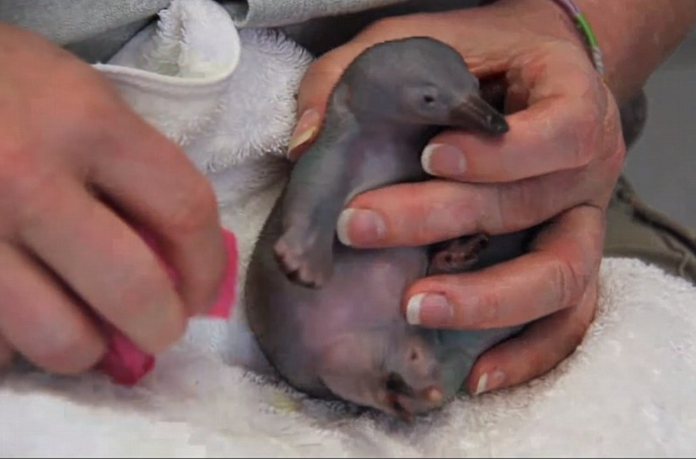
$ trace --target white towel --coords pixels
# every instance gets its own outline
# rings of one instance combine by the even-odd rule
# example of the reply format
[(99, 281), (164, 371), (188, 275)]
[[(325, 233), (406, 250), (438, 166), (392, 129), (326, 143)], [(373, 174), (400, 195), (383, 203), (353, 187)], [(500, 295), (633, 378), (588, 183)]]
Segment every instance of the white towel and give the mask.
[[(463, 397), (410, 426), (370, 412), (361, 414), (349, 405), (311, 400), (260, 373), (266, 369), (244, 324), (242, 304), (229, 323), (198, 319), (180, 345), (160, 357), (154, 372), (135, 389), (114, 386), (103, 376), (90, 374), (77, 378), (60, 378), (20, 369), (0, 377), (0, 457), (94, 457), (319, 456), (323, 457), (514, 456), (688, 456), (696, 453), (696, 346), (696, 288), (643, 263), (626, 259), (608, 259), (602, 265), (599, 313), (580, 349), (557, 369), (528, 385), (475, 398)], [(226, 12), (211, 0), (177, 0), (155, 28), (145, 31), (109, 64), (98, 66), (137, 110), (171, 138), (182, 144), (196, 165), (210, 177), (218, 193), (224, 224), (238, 234), (243, 269), (246, 265), (253, 241), (286, 177), (280, 155), (290, 133), (294, 117), (293, 93), (310, 57), (281, 35), (261, 30), (236, 31)]]

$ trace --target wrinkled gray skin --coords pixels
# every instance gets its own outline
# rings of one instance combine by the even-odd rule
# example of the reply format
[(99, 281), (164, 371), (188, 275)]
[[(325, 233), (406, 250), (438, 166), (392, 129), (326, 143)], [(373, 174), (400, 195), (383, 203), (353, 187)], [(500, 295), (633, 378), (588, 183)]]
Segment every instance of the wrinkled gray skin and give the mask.
[(384, 43), (367, 50), (352, 63), (336, 86), (329, 101), (325, 123), (313, 145), (294, 166), (288, 184), (269, 217), (257, 242), (247, 276), (246, 303), (250, 326), (267, 358), (291, 385), (315, 397), (338, 398), (406, 418), (438, 408), (459, 390), (478, 356), (498, 342), (518, 332), (520, 328), (475, 331), (431, 330), (408, 325), (399, 307), (406, 288), (427, 274), (455, 272), (482, 267), (523, 254), (527, 233), (493, 237), (481, 252), (486, 238), (480, 235), (426, 247), (408, 247), (371, 250), (347, 248), (337, 240), (335, 231), (339, 213), (351, 199), (362, 192), (392, 184), (429, 179), (420, 165), (420, 153), (436, 130), (451, 127), (499, 136), (509, 129), (503, 117), (480, 97), (478, 82), (457, 52), (438, 41), (422, 37)]

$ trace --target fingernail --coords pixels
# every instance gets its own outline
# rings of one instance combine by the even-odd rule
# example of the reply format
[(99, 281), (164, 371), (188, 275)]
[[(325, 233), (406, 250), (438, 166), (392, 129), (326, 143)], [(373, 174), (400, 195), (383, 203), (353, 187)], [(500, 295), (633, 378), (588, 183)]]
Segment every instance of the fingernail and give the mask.
[(499, 370), (495, 370), (492, 374), (484, 373), (479, 379), (476, 390), (474, 395), (478, 395), (485, 392), (489, 392), (498, 388), (505, 382), (506, 375), (503, 371)]
[(456, 148), (448, 145), (440, 144), (431, 144), (426, 147), (423, 152), (421, 158), (422, 166), (427, 173), (436, 176), (458, 176), (464, 174), (466, 167), (466, 159), (462, 152)]
[(413, 325), (436, 326), (444, 325), (453, 318), (454, 314), (452, 307), (446, 297), (438, 294), (422, 293), (415, 295), (409, 299), (407, 306), (407, 321)]
[(486, 391), (488, 380), (488, 374), (486, 373), (480, 376), (474, 395), (478, 395)]
[(349, 209), (345, 209), (339, 216), (337, 227), (337, 234), (340, 241), (347, 246), (353, 246), (357, 244), (372, 244), (380, 241), (386, 233), (386, 224), (383, 218), (377, 213), (371, 210)]
[(318, 111), (314, 109), (308, 109), (300, 117), (294, 130), (288, 146), (288, 157), (292, 158), (295, 151), (300, 147), (305, 145), (314, 138), (319, 128), (320, 118)]

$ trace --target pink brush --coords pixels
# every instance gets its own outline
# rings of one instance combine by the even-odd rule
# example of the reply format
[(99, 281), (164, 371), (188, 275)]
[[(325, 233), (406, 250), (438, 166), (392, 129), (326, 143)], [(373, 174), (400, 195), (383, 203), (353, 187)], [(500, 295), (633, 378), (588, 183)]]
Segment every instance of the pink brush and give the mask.
[[(112, 326), (107, 324), (107, 331), (112, 334), (107, 353), (97, 367), (101, 371), (110, 377), (116, 383), (129, 386), (135, 385), (142, 378), (151, 371), (155, 364), (155, 357), (146, 353), (141, 350), (119, 331)], [(236, 239), (233, 233), (225, 230), (224, 235), (225, 248), (228, 256), (227, 270), (215, 304), (206, 312), (205, 316), (223, 319), (228, 318), (232, 311), (236, 296), (237, 266), (238, 257)], [(154, 240), (147, 235), (143, 235), (146, 242), (157, 251), (157, 246)], [(165, 266), (172, 279), (176, 282), (177, 278), (176, 274), (171, 267)]]

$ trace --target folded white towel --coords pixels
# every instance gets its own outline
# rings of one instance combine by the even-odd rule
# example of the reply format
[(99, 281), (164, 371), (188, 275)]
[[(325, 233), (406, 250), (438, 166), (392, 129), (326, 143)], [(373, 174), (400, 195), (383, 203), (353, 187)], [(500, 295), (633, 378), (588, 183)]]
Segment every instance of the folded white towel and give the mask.
[(136, 36), (106, 64), (95, 65), (116, 85), (121, 94), (134, 109), (166, 135), (183, 147), (199, 170), (209, 173), (246, 163), (267, 154), (279, 155), (286, 145), (294, 123), (295, 109), (295, 90), (311, 59), (308, 53), (279, 33), (269, 29), (248, 29), (238, 32), (223, 8), (218, 3), (194, 0), (190, 2), (173, 1), (169, 9), (160, 12), (160, 22)]
[[(245, 326), (241, 304), (229, 323), (197, 319), (182, 344), (161, 356), (153, 373), (136, 388), (115, 387), (104, 376), (88, 375), (73, 380), (18, 370), (0, 378), (0, 456), (102, 457), (309, 456), (485, 456), (690, 456), (696, 451), (696, 401), (691, 394), (696, 386), (696, 308), (696, 287), (635, 260), (609, 259), (602, 264), (599, 313), (580, 349), (553, 372), (529, 384), (477, 398), (462, 397), (443, 410), (409, 426), (372, 413), (358, 414), (351, 406), (310, 400), (267, 377), (248, 371), (248, 366), (263, 371), (265, 367)], [(242, 267), (246, 266), (253, 242), (285, 179), (281, 154), (294, 120), (293, 92), (310, 59), (304, 52), (278, 34), (254, 29), (237, 33), (227, 13), (212, 0), (176, 0), (156, 28), (146, 30), (108, 65), (98, 65), (139, 113), (185, 148), (194, 163), (212, 179), (219, 196), (224, 224), (238, 234)]]
[(665, 457), (692, 456), (696, 449), (696, 402), (692, 389), (696, 387), (694, 331), (696, 327), (695, 288), (637, 261), (621, 259), (604, 261), (599, 314), (582, 347), (560, 367), (539, 380), (512, 390), (475, 398), (463, 397), (442, 411), (407, 427), (381, 416), (357, 415), (342, 405), (330, 405), (304, 398), (282, 386), (264, 382), (237, 366), (231, 367), (205, 352), (183, 348), (162, 355), (153, 374), (136, 389), (118, 388), (93, 375), (76, 380), (17, 373), (3, 378), (0, 392), (0, 456), (101, 457), (149, 456), (154, 457), (279, 457), (419, 457)]

